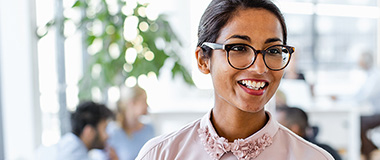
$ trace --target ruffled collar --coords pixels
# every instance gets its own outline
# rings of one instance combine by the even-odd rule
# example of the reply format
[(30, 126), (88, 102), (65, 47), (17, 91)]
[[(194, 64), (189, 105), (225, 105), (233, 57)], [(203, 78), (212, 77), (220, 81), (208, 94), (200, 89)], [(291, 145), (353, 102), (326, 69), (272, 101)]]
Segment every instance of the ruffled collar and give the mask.
[(217, 160), (221, 158), (224, 154), (228, 152), (232, 152), (239, 160), (244, 160), (253, 159), (257, 157), (263, 151), (273, 143), (273, 137), (278, 129), (278, 123), (272, 120), (271, 114), (268, 112), (266, 112), (269, 117), (268, 123), (260, 130), (246, 139), (237, 139), (233, 142), (229, 142), (226, 138), (218, 136), (213, 127), (211, 123), (210, 118), (211, 110), (207, 115), (202, 118), (200, 128), (198, 129), (198, 133), (201, 141), (205, 148), (206, 152), (210, 155), (212, 159)]

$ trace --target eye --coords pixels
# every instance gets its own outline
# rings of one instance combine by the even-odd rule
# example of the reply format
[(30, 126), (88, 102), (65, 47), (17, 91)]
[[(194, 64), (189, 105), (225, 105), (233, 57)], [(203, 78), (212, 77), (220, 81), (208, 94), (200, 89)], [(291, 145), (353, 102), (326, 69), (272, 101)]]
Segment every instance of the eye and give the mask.
[(280, 46), (273, 46), (275, 47), (271, 47), (266, 50), (267, 54), (274, 55), (282, 54), (286, 49)]
[(243, 45), (235, 45), (233, 46), (232, 46), (230, 50), (233, 51), (242, 51), (243, 52), (248, 50), (247, 46)]

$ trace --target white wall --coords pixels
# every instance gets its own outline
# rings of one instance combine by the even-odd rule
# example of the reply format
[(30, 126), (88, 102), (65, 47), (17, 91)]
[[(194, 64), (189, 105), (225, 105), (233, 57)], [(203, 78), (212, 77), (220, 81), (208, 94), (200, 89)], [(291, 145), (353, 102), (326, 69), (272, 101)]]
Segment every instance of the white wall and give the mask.
[[(2, 120), (3, 122), (2, 118), (3, 120), (2, 116), (3, 118), (2, 109), (2, 90), (1, 86), (2, 82), (1, 81), (2, 77), (1, 72), (0, 72), (0, 159), (5, 159), (4, 156), (4, 147), (3, 130), (3, 125)], [(0, 63), (2, 58), (1, 55), (2, 55), (1, 53), (1, 49), (0, 52)], [(2, 48), (1, 45), (2, 45), (1, 41), (1, 37), (0, 40), (0, 49)], [(1, 19), (0, 21), (0, 32), (1, 30)], [(0, 71), (1, 71), (1, 64), (0, 66)]]
[(0, 0), (0, 46), (1, 84), (2, 93), (1, 95), (2, 119), (4, 135), (4, 144), (5, 152), (4, 156), (6, 160), (22, 160), (31, 158), (35, 147), (39, 144), (40, 139), (39, 128), (39, 117), (38, 93), (38, 79), (36, 60), (36, 46), (34, 18), (34, 0)]

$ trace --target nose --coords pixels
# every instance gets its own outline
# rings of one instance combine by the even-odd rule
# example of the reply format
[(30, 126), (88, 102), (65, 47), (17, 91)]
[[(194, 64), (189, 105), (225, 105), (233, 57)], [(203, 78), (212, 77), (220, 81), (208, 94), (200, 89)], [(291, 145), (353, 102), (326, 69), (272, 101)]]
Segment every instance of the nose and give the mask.
[(267, 72), (268, 72), (269, 69), (266, 66), (264, 61), (263, 56), (262, 54), (257, 54), (257, 56), (254, 63), (252, 63), (254, 64), (247, 69), (254, 72), (256, 72), (258, 74), (263, 74)]

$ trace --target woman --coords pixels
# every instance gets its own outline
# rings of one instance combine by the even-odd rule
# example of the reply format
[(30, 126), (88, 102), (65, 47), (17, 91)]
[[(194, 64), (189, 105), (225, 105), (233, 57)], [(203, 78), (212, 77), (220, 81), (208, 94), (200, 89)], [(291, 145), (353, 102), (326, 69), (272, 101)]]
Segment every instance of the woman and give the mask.
[(108, 130), (110, 130), (108, 142), (110, 146), (114, 148), (120, 160), (134, 160), (142, 146), (150, 139), (154, 137), (154, 131), (153, 126), (148, 124), (144, 124), (139, 120), (141, 116), (147, 114), (147, 96), (145, 90), (137, 86), (136, 86), (132, 88), (122, 88), (121, 95), (120, 99), (118, 103), (118, 107), (117, 118), (118, 126), (114, 127), (110, 126), (109, 125)]
[(152, 139), (142, 148), (137, 159), (267, 159), (280, 160), (284, 159), (295, 160), (328, 160), (333, 159), (327, 152), (297, 136), (277, 122), (270, 114), (264, 110), (264, 106), (272, 97), (279, 85), (284, 69), (289, 62), (291, 55), (294, 51), (294, 47), (286, 46), (286, 28), (283, 17), (278, 8), (269, 0), (213, 0), (206, 10), (201, 19), (198, 31), (198, 46), (195, 52), (199, 70), (205, 74), (210, 74), (213, 82), (215, 96), (213, 109), (202, 118), (186, 126), (178, 131)]

